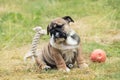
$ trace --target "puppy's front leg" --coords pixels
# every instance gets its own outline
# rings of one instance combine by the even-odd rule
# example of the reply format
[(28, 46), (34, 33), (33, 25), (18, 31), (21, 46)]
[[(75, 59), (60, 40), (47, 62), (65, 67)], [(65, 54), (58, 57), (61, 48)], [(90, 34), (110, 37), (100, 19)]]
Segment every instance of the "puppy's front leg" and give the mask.
[(37, 56), (35, 59), (37, 64), (39, 67), (39, 68), (43, 70), (44, 68), (44, 70), (48, 70), (52, 68), (51, 67), (47, 65), (46, 64), (42, 59), (41, 61), (41, 58)]
[(69, 72), (71, 70), (66, 66), (65, 62), (60, 53), (57, 49), (54, 49), (55, 52), (52, 53), (53, 58), (58, 69), (64, 71)]
[(88, 65), (85, 61), (82, 55), (82, 48), (80, 44), (80, 47), (78, 49), (78, 54), (76, 58), (77, 64), (79, 68), (84, 68), (88, 67)]
[(48, 70), (52, 68), (51, 67), (47, 65), (44, 61), (42, 55), (43, 57), (42, 52), (38, 52), (37, 56), (35, 56), (35, 60), (40, 69)]

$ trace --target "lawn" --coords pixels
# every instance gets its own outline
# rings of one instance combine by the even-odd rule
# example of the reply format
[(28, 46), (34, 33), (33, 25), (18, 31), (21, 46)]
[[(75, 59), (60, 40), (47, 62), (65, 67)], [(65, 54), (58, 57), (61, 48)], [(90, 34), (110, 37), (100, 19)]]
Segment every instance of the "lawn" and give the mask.
[[(120, 26), (120, 0), (0, 0), (0, 80), (120, 80)], [(41, 26), (45, 29), (52, 19), (59, 17), (65, 16), (67, 15), (71, 16), (74, 19), (75, 23), (71, 23), (71, 27), (80, 35), (84, 54), (85, 59), (86, 58), (88, 65), (89, 63), (89, 68), (84, 70), (81, 70), (77, 68), (72, 69), (69, 73), (61, 72), (57, 70), (55, 70), (43, 71), (39, 70), (37, 66), (29, 61), (26, 63), (24, 63), (23, 58), (25, 53), (30, 50), (32, 39), (35, 33), (32, 29), (36, 26)], [(95, 49), (99, 49), (98, 48), (102, 49), (106, 52), (107, 58), (106, 62), (104, 63), (95, 63), (91, 62), (89, 57), (91, 52)], [(40, 48), (48, 42), (50, 37), (47, 34), (40, 39), (39, 48)]]

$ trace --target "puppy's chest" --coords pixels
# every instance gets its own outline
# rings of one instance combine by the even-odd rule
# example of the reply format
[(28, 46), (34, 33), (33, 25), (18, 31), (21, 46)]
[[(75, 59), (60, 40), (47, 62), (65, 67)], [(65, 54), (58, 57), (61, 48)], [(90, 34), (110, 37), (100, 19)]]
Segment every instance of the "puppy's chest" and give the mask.
[(69, 62), (71, 63), (73, 59), (74, 59), (77, 52), (77, 50), (75, 49), (71, 49), (69, 50), (63, 50), (61, 51), (63, 59), (64, 59), (66, 63)]

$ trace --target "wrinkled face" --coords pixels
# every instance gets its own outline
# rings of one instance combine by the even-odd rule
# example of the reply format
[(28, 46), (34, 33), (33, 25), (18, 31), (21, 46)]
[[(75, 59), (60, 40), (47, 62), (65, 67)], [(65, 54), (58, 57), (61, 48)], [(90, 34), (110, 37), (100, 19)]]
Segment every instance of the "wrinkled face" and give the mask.
[(48, 36), (50, 34), (51, 37), (55, 39), (53, 40), (57, 43), (67, 42), (66, 43), (68, 44), (69, 43), (75, 43), (70, 41), (72, 40), (73, 38), (73, 42), (76, 38), (77, 39), (77, 43), (75, 44), (79, 44), (80, 40), (79, 36), (77, 35), (76, 34), (70, 27), (69, 23), (72, 22), (74, 22), (72, 18), (70, 16), (66, 16), (64, 17), (55, 19), (48, 25), (47, 30)]

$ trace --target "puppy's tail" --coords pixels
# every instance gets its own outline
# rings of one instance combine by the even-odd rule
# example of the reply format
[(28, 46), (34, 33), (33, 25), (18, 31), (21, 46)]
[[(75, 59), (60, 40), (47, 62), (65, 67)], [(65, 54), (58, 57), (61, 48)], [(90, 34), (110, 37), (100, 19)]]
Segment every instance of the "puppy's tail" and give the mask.
[(34, 55), (34, 59), (37, 55), (36, 51), (37, 49), (37, 47), (39, 42), (40, 36), (45, 35), (47, 32), (40, 27), (39, 26), (32, 29), (35, 31), (36, 31), (36, 33), (34, 37), (33, 37), (31, 50), (24, 56), (24, 61), (28, 60), (26, 59), (28, 58), (32, 58), (32, 60)]

